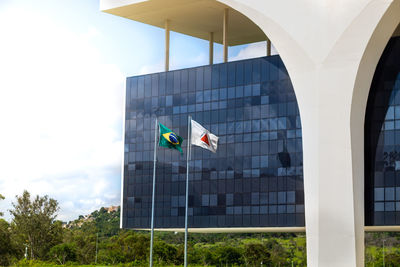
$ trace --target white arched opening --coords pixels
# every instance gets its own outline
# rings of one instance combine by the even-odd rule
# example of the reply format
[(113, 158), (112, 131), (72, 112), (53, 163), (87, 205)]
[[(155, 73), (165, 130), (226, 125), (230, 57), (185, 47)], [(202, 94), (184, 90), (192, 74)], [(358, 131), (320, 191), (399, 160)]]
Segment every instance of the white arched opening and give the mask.
[[(352, 162), (353, 178), (355, 200), (354, 207), (354, 212), (359, 221), (365, 225), (365, 216), (364, 218), (365, 205), (364, 201), (365, 197), (365, 167), (364, 138), (365, 116), (367, 107), (367, 103), (373, 77), (377, 66), (383, 52), (389, 40), (400, 23), (400, 1), (393, 1), (387, 8), (382, 16), (376, 23), (376, 27), (372, 28), (369, 34), (370, 38), (366, 44), (363, 54), (358, 67), (354, 84), (352, 95), (350, 126), (351, 136)], [(358, 254), (364, 254), (364, 240), (360, 239), (357, 245)], [(364, 233), (359, 228), (360, 236)], [(367, 20), (366, 16), (364, 19)]]

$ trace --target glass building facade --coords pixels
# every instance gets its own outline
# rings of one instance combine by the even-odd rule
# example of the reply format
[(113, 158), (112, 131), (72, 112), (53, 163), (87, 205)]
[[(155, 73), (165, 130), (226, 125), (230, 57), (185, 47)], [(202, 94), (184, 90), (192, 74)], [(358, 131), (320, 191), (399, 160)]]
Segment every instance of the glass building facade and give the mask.
[(368, 100), (365, 122), (365, 197), (366, 225), (400, 225), (400, 36), (390, 40), (384, 52), (376, 69), (371, 88)]
[(156, 174), (155, 228), (183, 228), (185, 211), (186, 150), (188, 115), (219, 137), (218, 151), (214, 154), (199, 147), (193, 147), (190, 166), (189, 207), (188, 217), (190, 228), (243, 227), (304, 226), (304, 198), (301, 125), (296, 98), (287, 72), (279, 56), (260, 58), (127, 78), (125, 130), (125, 143), (123, 197), (123, 228), (150, 228), (155, 118), (185, 139), (182, 146), (184, 155), (175, 150), (158, 147)]

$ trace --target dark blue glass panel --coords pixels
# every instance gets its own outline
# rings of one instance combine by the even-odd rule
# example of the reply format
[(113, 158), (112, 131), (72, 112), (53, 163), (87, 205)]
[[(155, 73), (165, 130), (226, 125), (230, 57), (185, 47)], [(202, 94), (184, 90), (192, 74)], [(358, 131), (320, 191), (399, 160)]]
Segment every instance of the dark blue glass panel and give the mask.
[(260, 83), (261, 77), (261, 69), (260, 60), (255, 60), (253, 61), (252, 62), (252, 82), (253, 84), (257, 84)]
[(174, 71), (173, 74), (173, 93), (175, 94), (179, 94), (181, 90), (180, 84), (181, 86), (181, 71)]
[(237, 62), (236, 65), (236, 86), (241, 85), (243, 85), (244, 81), (244, 63), (242, 62)]
[(230, 87), (235, 86), (236, 82), (236, 64), (237, 63), (233, 62), (227, 65), (228, 71), (228, 87)]
[(246, 85), (251, 84), (252, 80), (252, 62), (250, 61), (245, 61), (244, 66), (244, 84)]
[(181, 79), (180, 84), (181, 88), (181, 92), (187, 92), (188, 90), (188, 84), (189, 74), (188, 70), (182, 70), (181, 75)]
[(173, 73), (171, 72), (167, 72), (166, 89), (166, 95), (170, 95), (173, 94), (174, 78)]
[(155, 97), (156, 95), (158, 98), (159, 94), (159, 84), (158, 79), (159, 81), (159, 75), (154, 74), (153, 76), (152, 74), (151, 85), (151, 96)]
[(150, 97), (151, 95), (152, 90), (151, 85), (151, 77), (152, 79), (151, 75), (148, 75), (144, 76), (145, 80), (145, 84), (144, 89), (145, 93), (145, 97)]
[(166, 92), (166, 73), (162, 73), (160, 74), (159, 75), (159, 94), (160, 96), (164, 96)]
[(208, 66), (204, 67), (204, 78), (203, 82), (204, 84), (204, 88), (202, 89), (209, 89), (211, 88), (212, 76), (212, 70), (211, 66)]
[(215, 88), (219, 88), (220, 70), (219, 72), (220, 66), (218, 65), (213, 65), (212, 68), (212, 88), (215, 89)]
[(143, 98), (144, 96), (145, 85), (144, 84), (144, 77), (142, 76), (140, 77), (138, 77), (138, 98)]
[(228, 64), (221, 64), (220, 67), (219, 83), (219, 87), (223, 88), (228, 86), (228, 78), (227, 74), (228, 68)]
[(134, 99), (138, 97), (138, 79), (137, 77), (133, 77), (128, 79), (130, 82), (130, 97)]

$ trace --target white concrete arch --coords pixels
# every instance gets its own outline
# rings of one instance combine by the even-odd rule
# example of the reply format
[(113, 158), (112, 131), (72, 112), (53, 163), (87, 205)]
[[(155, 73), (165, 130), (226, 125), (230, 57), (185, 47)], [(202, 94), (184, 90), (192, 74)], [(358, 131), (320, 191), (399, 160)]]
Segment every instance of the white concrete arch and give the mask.
[[(348, 239), (344, 235), (343, 240), (347, 239), (355, 248), (355, 261), (351, 266), (364, 266), (364, 150), (364, 123), (367, 99), (375, 69), (382, 53), (387, 43), (400, 21), (400, 1), (370, 1), (360, 12), (337, 40), (330, 52), (321, 64), (324, 70), (325, 77), (320, 74), (321, 85), (325, 86), (327, 95), (320, 102), (333, 105), (327, 109), (325, 120), (331, 121), (331, 126), (326, 128), (323, 135), (324, 143), (331, 143), (331, 148), (336, 150), (335, 154), (340, 155), (336, 166), (341, 166), (341, 170), (336, 172), (341, 178), (343, 201), (342, 205), (348, 205), (347, 215), (342, 212), (343, 218), (348, 217), (348, 222), (342, 225), (343, 229), (342, 234), (349, 235)], [(331, 139), (329, 132), (333, 129), (342, 129), (335, 132), (335, 137)], [(320, 225), (329, 226), (326, 221)], [(333, 201), (326, 199), (328, 203)], [(334, 112), (340, 113), (335, 116)], [(345, 250), (350, 251), (351, 247)], [(321, 232), (326, 232), (323, 228)], [(340, 105), (341, 109), (336, 108)], [(331, 227), (328, 231), (332, 231)]]
[(270, 1), (266, 4), (259, 1), (219, 0), (244, 14), (259, 26), (273, 42), (280, 54), (287, 68), (293, 84), (301, 115), (303, 135), (304, 181), (305, 190), (307, 249), (308, 266), (364, 266), (364, 185), (363, 136), (365, 108), (370, 86), (376, 65), (385, 46), (400, 20), (399, 1), (376, 0), (354, 1), (326, 1), (317, 3), (316, 1)]

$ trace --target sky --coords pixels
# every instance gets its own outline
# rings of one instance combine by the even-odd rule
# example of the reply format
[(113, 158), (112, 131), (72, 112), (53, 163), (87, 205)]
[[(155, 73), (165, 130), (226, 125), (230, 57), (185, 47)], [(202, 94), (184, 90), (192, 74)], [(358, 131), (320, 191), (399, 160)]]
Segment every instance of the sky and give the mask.
[[(163, 71), (164, 31), (158, 28), (104, 13), (99, 10), (99, 0), (0, 0), (0, 193), (7, 198), (0, 202), (0, 211), (4, 212), (7, 220), (11, 219), (9, 212), (16, 196), (27, 190), (33, 195), (48, 196), (58, 200), (60, 208), (58, 219), (68, 222), (102, 207), (120, 204), (121, 169), (123, 146), (122, 142), (123, 102), (126, 77)], [(171, 70), (208, 64), (208, 42), (172, 32), (171, 37)], [(229, 48), (229, 61), (265, 56), (265, 42)], [(214, 51), (215, 64), (222, 61), (222, 46), (216, 43)]]

